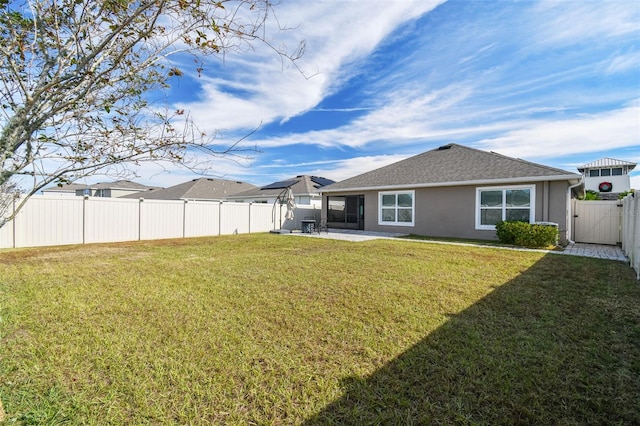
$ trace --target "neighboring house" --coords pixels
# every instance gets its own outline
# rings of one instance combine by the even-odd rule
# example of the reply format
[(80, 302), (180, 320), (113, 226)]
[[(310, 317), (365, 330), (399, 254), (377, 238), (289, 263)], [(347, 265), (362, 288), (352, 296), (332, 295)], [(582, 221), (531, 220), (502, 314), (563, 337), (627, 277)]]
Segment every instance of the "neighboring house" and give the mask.
[(286, 180), (272, 183), (268, 185), (239, 193), (232, 196), (228, 197), (228, 201), (249, 202), (273, 204), (285, 188), (291, 188), (296, 204), (302, 206), (314, 206), (320, 208), (322, 201), (320, 191), (325, 186), (334, 183), (334, 181), (326, 178), (306, 175), (302, 175)]
[(120, 181), (91, 184), (71, 184), (46, 188), (41, 191), (45, 195), (76, 196), (110, 197), (115, 198), (142, 191), (156, 188), (121, 179)]
[(570, 234), (570, 198), (583, 192), (582, 175), (510, 157), (454, 144), (449, 144), (364, 174), (324, 187), (322, 215), (329, 227), (404, 233), (429, 236), (480, 239), (495, 239), (495, 223), (501, 220), (522, 220), (532, 223), (541, 221), (558, 223), (561, 241), (565, 242)]
[(612, 199), (617, 199), (617, 194), (631, 190), (629, 173), (636, 167), (636, 163), (608, 158), (601, 159), (578, 167), (578, 171), (584, 176), (585, 184), (585, 189), (605, 194), (610, 192)]
[(139, 192), (125, 196), (124, 198), (140, 198), (151, 199), (174, 200), (225, 200), (228, 196), (258, 187), (244, 182), (203, 177), (186, 182), (167, 188), (152, 189), (147, 191)]
[(76, 197), (76, 191), (85, 189), (88, 186), (85, 184), (66, 184), (68, 185), (55, 186), (46, 188), (42, 190), (42, 194), (51, 196), (72, 197)]

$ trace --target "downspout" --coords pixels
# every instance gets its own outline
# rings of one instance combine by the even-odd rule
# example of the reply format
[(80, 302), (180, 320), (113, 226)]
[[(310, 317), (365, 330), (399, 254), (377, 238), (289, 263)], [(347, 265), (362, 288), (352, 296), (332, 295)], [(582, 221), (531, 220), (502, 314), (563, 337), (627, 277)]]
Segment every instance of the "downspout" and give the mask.
[(571, 197), (572, 188), (573, 189), (579, 186), (584, 183), (584, 177), (585, 176), (581, 175), (580, 180), (576, 184), (568, 186), (567, 193), (567, 219), (566, 217), (567, 223), (567, 239), (566, 237), (568, 243), (576, 243), (571, 239), (572, 235), (573, 229), (572, 225), (573, 217)]

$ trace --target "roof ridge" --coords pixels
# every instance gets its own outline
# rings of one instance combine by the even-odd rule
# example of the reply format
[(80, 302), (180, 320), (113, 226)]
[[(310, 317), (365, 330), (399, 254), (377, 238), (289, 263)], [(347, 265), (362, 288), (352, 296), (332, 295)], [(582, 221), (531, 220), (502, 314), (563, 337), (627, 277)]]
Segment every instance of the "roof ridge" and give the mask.
[[(589, 162), (577, 167), (578, 170), (586, 168), (595, 167), (602, 167), (596, 164), (602, 162), (606, 160), (610, 160), (612, 162), (616, 165), (636, 166), (637, 163), (629, 161), (617, 159), (610, 157), (605, 157)], [(601, 166), (607, 167), (605, 164)]]
[(508, 160), (521, 162), (525, 164), (541, 168), (555, 171), (560, 172), (566, 173), (569, 171), (533, 162), (519, 158), (515, 157), (511, 157), (501, 153), (493, 151), (488, 151), (475, 148), (454, 143), (450, 143), (436, 148), (431, 150), (424, 153), (425, 154), (432, 151), (436, 151), (443, 150), (444, 147), (454, 148), (460, 148), (475, 152), (483, 155), (496, 156)]
[(326, 187), (326, 190), (333, 191), (345, 188), (368, 188), (402, 186), (421, 184), (443, 184), (450, 182), (509, 181), (519, 181), (532, 178), (550, 179), (557, 178), (580, 178), (579, 174), (565, 170), (509, 156), (499, 153), (452, 143), (434, 148), (424, 152), (349, 178)]

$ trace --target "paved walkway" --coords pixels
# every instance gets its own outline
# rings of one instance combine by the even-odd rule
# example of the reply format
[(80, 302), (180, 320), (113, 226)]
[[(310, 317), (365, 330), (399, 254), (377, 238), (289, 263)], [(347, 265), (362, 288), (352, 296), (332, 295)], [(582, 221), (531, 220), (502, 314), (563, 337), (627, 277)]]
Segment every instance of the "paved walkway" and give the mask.
[[(627, 262), (627, 259), (619, 246), (602, 245), (596, 244), (571, 243), (562, 251), (534, 250), (548, 252), (554, 254), (560, 254), (597, 258)], [(331, 229), (326, 233), (319, 233), (305, 234), (297, 232), (284, 235), (290, 235), (358, 242), (368, 241), (378, 239), (394, 239), (401, 236), (405, 236), (408, 234), (365, 231)], [(479, 245), (471, 243), (446, 242), (442, 241), (415, 240), (413, 241), (423, 241), (433, 243), (458, 245), (467, 246), (473, 246), (514, 250), (532, 250), (532, 249)]]
[(621, 261), (626, 262), (627, 259), (620, 246), (594, 244), (576, 243), (572, 243), (567, 246), (563, 252), (563, 254), (597, 258)]

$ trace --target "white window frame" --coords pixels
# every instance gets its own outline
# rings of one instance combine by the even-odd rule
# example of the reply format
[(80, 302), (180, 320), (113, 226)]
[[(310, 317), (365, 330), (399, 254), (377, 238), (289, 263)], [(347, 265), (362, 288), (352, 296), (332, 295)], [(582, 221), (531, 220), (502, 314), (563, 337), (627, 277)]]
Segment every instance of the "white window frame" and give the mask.
[(309, 196), (297, 196), (296, 199), (296, 204), (301, 205), (311, 205), (311, 197)]
[[(415, 190), (400, 190), (398, 191), (386, 191), (378, 193), (378, 225), (383, 226), (414, 226), (415, 224), (416, 211), (415, 210)], [(397, 219), (398, 215), (397, 214), (398, 209), (404, 209), (408, 210), (410, 208), (400, 207), (397, 206), (397, 196), (400, 194), (410, 194), (412, 202), (411, 209), (412, 214), (411, 218), (412, 218), (411, 222), (398, 222)], [(396, 222), (383, 221), (383, 213), (382, 215), (383, 205), (382, 200), (384, 195), (396, 195), (396, 204), (395, 208), (396, 212)]]
[(481, 224), (481, 191), (503, 191), (502, 220), (505, 220), (506, 211), (507, 209), (504, 202), (505, 198), (505, 194), (507, 190), (519, 190), (528, 189), (530, 192), (530, 204), (529, 208), (530, 212), (529, 217), (529, 223), (535, 223), (535, 201), (536, 197), (535, 192), (536, 185), (516, 185), (512, 186), (503, 186), (481, 187), (476, 187), (475, 224), (476, 230), (495, 230), (495, 225), (485, 225)]

